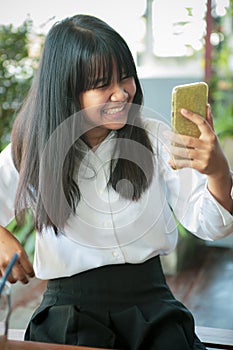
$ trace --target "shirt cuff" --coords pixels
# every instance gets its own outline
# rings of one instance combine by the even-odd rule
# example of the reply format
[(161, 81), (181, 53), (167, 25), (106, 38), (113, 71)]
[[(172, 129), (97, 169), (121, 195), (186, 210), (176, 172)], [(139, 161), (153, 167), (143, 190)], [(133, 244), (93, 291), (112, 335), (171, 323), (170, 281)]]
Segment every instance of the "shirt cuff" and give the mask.
[[(206, 194), (208, 199), (215, 204), (216, 207), (219, 212), (220, 212), (224, 227), (225, 226), (232, 224), (233, 220), (233, 215), (218, 202), (212, 195), (209, 191), (207, 187), (207, 183), (206, 181), (205, 190)], [(233, 172), (231, 172), (232, 180), (231, 198), (233, 199)]]

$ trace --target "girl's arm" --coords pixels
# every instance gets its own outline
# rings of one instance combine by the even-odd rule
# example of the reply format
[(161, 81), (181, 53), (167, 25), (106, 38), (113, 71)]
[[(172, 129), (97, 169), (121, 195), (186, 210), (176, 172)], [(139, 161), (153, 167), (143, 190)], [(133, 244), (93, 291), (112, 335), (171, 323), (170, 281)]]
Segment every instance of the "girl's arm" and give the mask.
[(16, 263), (13, 268), (11, 273), (8, 278), (11, 283), (15, 283), (18, 280), (25, 284), (29, 282), (29, 277), (34, 277), (34, 271), (32, 265), (29, 260), (25, 251), (19, 242), (8, 230), (1, 226), (0, 227), (0, 277), (4, 274), (7, 266), (11, 260), (14, 253), (18, 253), (19, 257)]
[(18, 173), (14, 166), (11, 155), (11, 145), (9, 145), (0, 153), (0, 276), (3, 275), (12, 257), (16, 252), (20, 255), (8, 279), (12, 284), (18, 280), (24, 283), (28, 283), (28, 278), (34, 276), (33, 268), (23, 248), (18, 240), (4, 227), (14, 218), (14, 201), (18, 180)]
[(207, 116), (206, 120), (200, 116), (192, 112), (185, 110), (181, 110), (182, 114), (188, 119), (194, 122), (198, 127), (201, 133), (199, 139), (183, 135), (179, 135), (173, 134), (171, 140), (181, 146), (173, 146), (171, 152), (175, 155), (181, 157), (181, 159), (173, 158), (170, 161), (170, 165), (178, 169), (189, 167), (197, 170), (201, 173), (207, 175), (207, 188), (214, 198), (226, 209), (232, 214), (233, 212), (233, 201), (231, 196), (232, 184), (232, 179), (229, 166), (226, 158), (223, 153), (217, 137), (214, 131), (212, 117), (209, 104), (207, 107)]

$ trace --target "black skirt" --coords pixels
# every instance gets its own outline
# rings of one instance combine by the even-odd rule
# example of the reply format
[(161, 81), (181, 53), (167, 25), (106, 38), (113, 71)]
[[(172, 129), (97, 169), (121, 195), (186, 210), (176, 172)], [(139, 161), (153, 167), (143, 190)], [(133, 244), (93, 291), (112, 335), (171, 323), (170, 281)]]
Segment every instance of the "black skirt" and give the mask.
[(189, 350), (206, 349), (195, 334), (193, 317), (189, 310), (181, 303), (175, 299), (166, 282), (161, 266), (159, 257), (155, 257), (141, 264), (128, 264), (110, 265), (94, 269), (69, 277), (50, 280), (40, 306), (34, 313), (26, 331), (25, 340), (37, 341), (114, 349), (129, 350)]

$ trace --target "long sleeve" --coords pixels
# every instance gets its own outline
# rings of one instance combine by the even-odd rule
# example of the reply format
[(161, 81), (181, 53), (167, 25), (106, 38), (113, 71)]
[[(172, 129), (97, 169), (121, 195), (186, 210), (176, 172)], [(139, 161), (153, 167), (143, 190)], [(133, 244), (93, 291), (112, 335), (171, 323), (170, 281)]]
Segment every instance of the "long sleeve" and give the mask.
[[(222, 238), (233, 233), (233, 216), (223, 207), (216, 200), (210, 193), (207, 188), (207, 177), (195, 170), (187, 168), (180, 170), (173, 170), (167, 163), (170, 156), (165, 147), (166, 141), (163, 136), (163, 134), (167, 126), (161, 124), (158, 130), (159, 148), (158, 152), (161, 166), (161, 174), (162, 180), (166, 189), (167, 199), (178, 221), (191, 232), (200, 238), (208, 240), (214, 240)], [(230, 194), (233, 195), (233, 189)]]
[(11, 155), (11, 143), (0, 153), (0, 226), (6, 226), (14, 217), (14, 204), (15, 196), (17, 188), (18, 180), (19, 175), (13, 163)]

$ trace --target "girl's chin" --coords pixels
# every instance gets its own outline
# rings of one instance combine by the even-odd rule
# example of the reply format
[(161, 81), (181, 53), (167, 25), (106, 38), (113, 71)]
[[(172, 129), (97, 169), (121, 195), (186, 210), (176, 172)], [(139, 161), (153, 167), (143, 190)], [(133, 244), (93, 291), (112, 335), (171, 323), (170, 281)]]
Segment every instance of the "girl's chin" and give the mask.
[(115, 130), (115, 128), (117, 129), (121, 128), (127, 123), (128, 117), (128, 113), (118, 113), (116, 114), (112, 114), (114, 115), (108, 114), (104, 114), (103, 117), (104, 124), (109, 128), (110, 125), (112, 125)]
[(127, 118), (121, 118), (123, 119), (110, 120), (106, 120), (105, 118), (104, 124), (103, 126), (108, 129), (115, 130), (121, 129), (121, 128), (125, 126), (127, 122)]
[(126, 123), (109, 123), (105, 125), (106, 128), (110, 130), (118, 130), (124, 127)]

